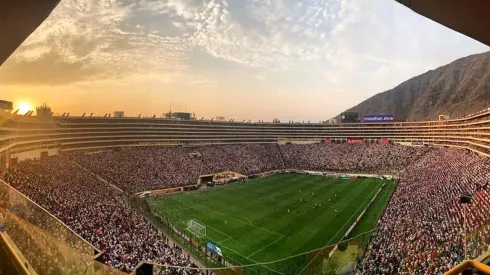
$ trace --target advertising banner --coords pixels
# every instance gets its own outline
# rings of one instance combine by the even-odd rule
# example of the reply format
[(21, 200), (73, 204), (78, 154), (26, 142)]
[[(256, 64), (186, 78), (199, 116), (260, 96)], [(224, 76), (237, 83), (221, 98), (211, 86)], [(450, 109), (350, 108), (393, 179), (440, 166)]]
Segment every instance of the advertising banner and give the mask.
[(387, 138), (383, 138), (380, 140), (380, 144), (389, 144), (389, 139)]
[(356, 143), (365, 143), (365, 139), (363, 138), (347, 138), (347, 143), (351, 144)]
[(221, 256), (222, 256), (222, 252), (220, 248), (208, 241), (206, 244), (209, 251), (213, 252)]
[(190, 238), (189, 242), (191, 242), (189, 243), (195, 247), (198, 247), (199, 245), (194, 239)]
[(364, 123), (379, 122), (394, 122), (394, 118), (393, 115), (367, 115), (363, 117), (363, 121)]

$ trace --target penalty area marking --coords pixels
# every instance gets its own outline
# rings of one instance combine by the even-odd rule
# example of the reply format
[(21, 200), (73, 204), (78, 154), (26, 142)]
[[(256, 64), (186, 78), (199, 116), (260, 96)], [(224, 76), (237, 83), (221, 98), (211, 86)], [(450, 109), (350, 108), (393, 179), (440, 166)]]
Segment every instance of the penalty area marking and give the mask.
[[(207, 236), (206, 237), (206, 238), (215, 243), (219, 244), (225, 249), (231, 251), (236, 254), (258, 265), (262, 266), (267, 269), (275, 273), (285, 275), (285, 274), (261, 264), (259, 262), (255, 261), (244, 255), (226, 246), (220, 244), (223, 242), (230, 239), (234, 239), (232, 237), (225, 233), (218, 230), (211, 226), (209, 226), (197, 220), (195, 220), (202, 224), (211, 229), (221, 233), (224, 235), (228, 236), (229, 238), (219, 241), (219, 242)], [(279, 238), (279, 239), (283, 237), (284, 237), (284, 235)]]
[[(332, 240), (336, 237), (349, 222), (359, 210), (363, 205), (364, 207), (366, 202), (369, 198), (370, 199), (374, 192), (378, 190), (379, 185), (378, 183), (377, 188), (376, 188), (371, 192), (369, 196), (368, 195), (362, 204), (359, 207), (344, 224), (337, 232), (326, 244), (323, 248), (327, 247)], [(300, 274), (307, 268), (320, 253), (317, 253), (310, 261), (299, 273)]]
[[(233, 237), (219, 230), (200, 221), (196, 219), (193, 219), (196, 221), (200, 223), (208, 228), (217, 232), (227, 237), (227, 238), (224, 239), (219, 241), (212, 239), (208, 236), (206, 236), (206, 238), (218, 244), (220, 244), (231, 239), (233, 239)], [(250, 226), (275, 234), (279, 236), (280, 237), (273, 242), (276, 242), (285, 237), (285, 235), (267, 230), (267, 229), (256, 226), (252, 224), (250, 220), (249, 219), (250, 225)], [(259, 263), (243, 255), (230, 248), (223, 245), (222, 246), (222, 247), (227, 249), (255, 263)], [(206, 206), (196, 203), (197, 204), (223, 216), (229, 216), (224, 214), (210, 208)], [(163, 211), (164, 213), (169, 215), (175, 218), (174, 216), (163, 209), (156, 204), (152, 204)], [(231, 217), (233, 219), (243, 224), (247, 224), (237, 218)], [(283, 274), (284, 273), (280, 273), (265, 266), (264, 267), (270, 270), (279, 274)], [(187, 226), (186, 221), (180, 221), (183, 225)], [(194, 207), (187, 207), (187, 209), (191, 208), (195, 208), (197, 206), (192, 206)], [(190, 232), (191, 233), (187, 228), (185, 230)], [(177, 209), (172, 210), (175, 211), (179, 209)]]
[[(210, 229), (215, 231), (227, 237), (226, 240), (231, 239), (232, 239), (232, 236), (229, 235), (213, 227), (206, 224), (201, 221), (196, 219), (191, 219), (205, 226)], [(187, 225), (187, 223), (183, 221), (181, 222), (185, 225)], [(187, 220), (187, 222), (189, 221), (191, 220)], [(221, 242), (224, 241), (223, 239)]]
[(284, 235), (280, 237), (273, 242), (266, 246), (256, 251), (248, 256), (246, 257), (249, 258), (258, 253), (266, 249), (274, 244), (280, 240), (285, 237)]
[[(269, 233), (274, 234), (279, 236), (283, 236), (285, 235), (272, 231), (271, 231), (265, 228), (254, 225), (252, 224), (250, 220), (250, 224), (248, 224), (239, 219), (238, 219), (232, 215), (225, 214), (210, 208), (207, 206), (199, 203), (195, 201), (192, 202), (195, 204), (200, 205), (200, 206), (218, 214), (219, 215), (223, 216), (228, 217), (241, 223), (247, 225), (249, 225), (260, 230), (265, 231)], [(192, 198), (196, 199), (195, 197)]]
[(282, 193), (275, 193), (270, 196), (270, 200), (276, 203), (279, 203), (284, 201), (278, 201), (273, 198), (276, 196), (282, 196)]

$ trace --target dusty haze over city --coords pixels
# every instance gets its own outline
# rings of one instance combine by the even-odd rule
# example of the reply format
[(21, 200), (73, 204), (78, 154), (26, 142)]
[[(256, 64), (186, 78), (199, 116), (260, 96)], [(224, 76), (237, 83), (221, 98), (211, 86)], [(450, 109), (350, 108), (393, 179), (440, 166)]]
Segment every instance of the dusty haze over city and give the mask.
[(62, 0), (54, 12), (0, 68), (0, 99), (14, 101), (15, 107), (29, 108), (45, 102), (57, 113), (70, 112), (73, 116), (85, 112), (101, 115), (121, 109), (128, 115), (161, 115), (169, 110), (170, 103), (174, 103), (174, 109), (195, 112), (198, 117), (224, 116), (228, 118), (270, 121), (276, 117), (282, 120), (325, 120), (377, 93), (387, 90), (410, 78), (467, 55), (488, 51), (489, 47), (421, 16), (392, 0), (108, 0), (103, 1), (83, 0)]

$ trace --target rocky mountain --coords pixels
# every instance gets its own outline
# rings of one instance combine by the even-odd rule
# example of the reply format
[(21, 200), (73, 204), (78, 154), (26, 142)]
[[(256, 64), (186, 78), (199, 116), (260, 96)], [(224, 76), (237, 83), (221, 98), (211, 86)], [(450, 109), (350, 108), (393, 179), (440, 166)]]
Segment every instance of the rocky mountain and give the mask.
[(361, 116), (371, 114), (393, 114), (397, 121), (407, 121), (435, 119), (441, 114), (446, 114), (455, 117), (467, 115), (481, 110), (490, 107), (490, 52), (474, 55), (459, 59), (449, 64), (427, 72), (402, 83), (393, 89), (380, 93), (368, 99), (347, 111), (354, 111), (359, 112)]

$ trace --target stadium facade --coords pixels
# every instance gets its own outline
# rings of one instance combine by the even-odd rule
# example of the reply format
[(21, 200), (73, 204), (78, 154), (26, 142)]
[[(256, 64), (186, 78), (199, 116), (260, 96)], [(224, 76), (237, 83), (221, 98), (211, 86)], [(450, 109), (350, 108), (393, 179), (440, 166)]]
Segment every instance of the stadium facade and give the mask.
[[(39, 158), (77, 151), (98, 151), (123, 147), (209, 147), (205, 145), (244, 144), (282, 144), (295, 143), (299, 144), (320, 143), (362, 143), (385, 144), (392, 143), (409, 146), (426, 147), (443, 147), (465, 149), (481, 156), (490, 157), (489, 125), (490, 121), (490, 108), (462, 118), (437, 121), (404, 122), (332, 123), (258, 123), (167, 119), (163, 118), (99, 117), (71, 117), (67, 116), (41, 117), (22, 116), (5, 113), (0, 118), (0, 167), (2, 172), (26, 159)], [(102, 253), (95, 247), (88, 245), (83, 254), (87, 262), (94, 255)], [(31, 205), (31, 209), (37, 209), (37, 205), (25, 198), (19, 193), (18, 198), (22, 198), (22, 205)], [(18, 192), (5, 185), (4, 195)], [(70, 231), (70, 238), (77, 241), (82, 238)], [(52, 223), (57, 225), (57, 220), (46, 213), (46, 219), (53, 219)], [(57, 227), (65, 228), (61, 224)]]
[(415, 122), (330, 124), (318, 123), (252, 123), (193, 120), (179, 120), (152, 118), (61, 117), (42, 118), (18, 116), (5, 116), (1, 118), (0, 137), (0, 167), (3, 171), (13, 164), (24, 159), (57, 154), (61, 152), (80, 150), (88, 150), (132, 146), (197, 146), (213, 144), (323, 142), (339, 143), (356, 142), (376, 143), (387, 142), (413, 146), (443, 146), (467, 149), (486, 157), (490, 157), (490, 108), (462, 118), (442, 121), (427, 121)]

